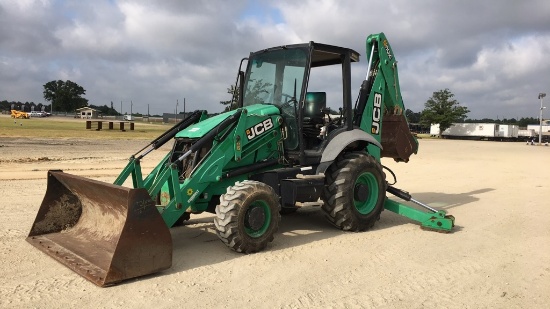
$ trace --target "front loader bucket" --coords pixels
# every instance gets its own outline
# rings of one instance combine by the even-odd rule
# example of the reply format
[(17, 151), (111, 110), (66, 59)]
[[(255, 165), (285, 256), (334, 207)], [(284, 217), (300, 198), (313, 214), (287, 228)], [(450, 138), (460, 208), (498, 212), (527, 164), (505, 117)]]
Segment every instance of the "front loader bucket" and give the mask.
[(172, 241), (170, 232), (155, 206), (154, 202), (145, 189), (132, 189), (93, 180), (57, 171), (49, 171), (47, 191), (27, 239), (29, 243), (100, 287), (113, 284), (127, 279), (154, 273), (169, 268), (172, 261)]

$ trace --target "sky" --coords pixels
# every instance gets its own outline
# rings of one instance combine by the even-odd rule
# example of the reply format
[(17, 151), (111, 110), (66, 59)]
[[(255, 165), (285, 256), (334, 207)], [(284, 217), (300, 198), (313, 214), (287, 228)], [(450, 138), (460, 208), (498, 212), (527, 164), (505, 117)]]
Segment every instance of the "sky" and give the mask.
[[(126, 0), (63, 1), (59, 0), (0, 0), (0, 100), (43, 103), (43, 85), (52, 80), (71, 80), (86, 89), (85, 98), (93, 105), (112, 105), (117, 111), (159, 114), (183, 110), (184, 100), (186, 111), (205, 109), (212, 113), (224, 110), (220, 102), (231, 99), (226, 89), (235, 82), (240, 61), (251, 52), (270, 47), (311, 41), (351, 48), (362, 54), (361, 62), (352, 64), (352, 96), (354, 100), (367, 69), (365, 41), (369, 34), (385, 32), (398, 62), (401, 89), (406, 108), (420, 113), (433, 92), (448, 88), (460, 104), (469, 108), (470, 119), (539, 117), (540, 107), (539, 92), (549, 93), (545, 100), (550, 103), (550, 1), (546, 0), (394, 0), (300, 0), (166, 0), (162, 1)], [(335, 71), (328, 70), (312, 78), (314, 91), (327, 91), (328, 106), (340, 106), (339, 69)]]

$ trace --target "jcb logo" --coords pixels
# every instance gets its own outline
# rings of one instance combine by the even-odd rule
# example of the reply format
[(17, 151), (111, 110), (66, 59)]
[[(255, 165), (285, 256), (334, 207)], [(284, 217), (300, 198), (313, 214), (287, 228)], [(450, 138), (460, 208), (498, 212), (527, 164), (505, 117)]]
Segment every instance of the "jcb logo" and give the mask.
[(256, 137), (273, 128), (273, 124), (272, 120), (269, 118), (247, 129), (246, 130), (247, 140), (251, 140)]
[(387, 53), (389, 59), (391, 60), (392, 58), (391, 51), (390, 53), (389, 45), (386, 39), (385, 41), (384, 39), (383, 44), (383, 45)]
[(371, 133), (374, 134), (379, 134), (380, 128), (381, 108), (381, 103), (382, 99), (381, 94), (377, 93), (375, 93), (374, 100), (374, 104), (372, 116)]

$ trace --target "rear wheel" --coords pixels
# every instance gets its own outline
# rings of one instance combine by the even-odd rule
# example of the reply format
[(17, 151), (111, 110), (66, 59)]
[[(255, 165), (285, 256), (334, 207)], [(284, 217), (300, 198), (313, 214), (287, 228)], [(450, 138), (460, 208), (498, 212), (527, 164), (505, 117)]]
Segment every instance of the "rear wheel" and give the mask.
[(278, 198), (273, 189), (269, 186), (260, 182), (247, 180), (242, 182), (237, 182), (234, 186), (228, 187), (227, 192), (220, 197), (220, 202), (216, 209), (216, 215), (214, 221), (218, 237), (229, 247), (237, 252), (250, 253), (261, 251), (274, 239), (274, 233), (277, 231), (280, 219)]
[(327, 172), (325, 181), (326, 187), (323, 193), (323, 198), (324, 202), (323, 209), (326, 214), (327, 219), (334, 225), (342, 230), (351, 231), (363, 231), (369, 229), (379, 218), (384, 206), (386, 185), (385, 181), (385, 177), (380, 164), (371, 156), (363, 152), (353, 152), (339, 156), (335, 162), (330, 166)]

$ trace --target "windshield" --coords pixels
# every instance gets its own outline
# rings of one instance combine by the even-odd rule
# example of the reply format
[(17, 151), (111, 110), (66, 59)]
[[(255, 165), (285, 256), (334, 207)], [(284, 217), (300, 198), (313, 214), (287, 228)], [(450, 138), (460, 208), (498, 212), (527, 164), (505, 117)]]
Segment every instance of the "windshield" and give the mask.
[(285, 103), (289, 102), (296, 95), (295, 101), (301, 98), (302, 83), (307, 62), (307, 49), (280, 49), (256, 54), (250, 60), (245, 79), (246, 82), (245, 87), (243, 105), (246, 106), (254, 104), (272, 104), (280, 106)]

